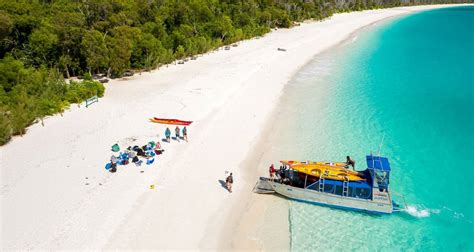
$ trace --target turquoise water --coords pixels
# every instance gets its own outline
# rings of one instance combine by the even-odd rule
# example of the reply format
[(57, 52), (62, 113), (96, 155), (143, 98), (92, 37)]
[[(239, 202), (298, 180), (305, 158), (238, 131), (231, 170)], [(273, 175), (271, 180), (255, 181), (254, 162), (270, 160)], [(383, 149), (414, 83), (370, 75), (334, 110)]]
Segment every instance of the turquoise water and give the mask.
[(376, 152), (385, 133), (385, 139), (380, 153), (390, 158), (392, 169), (390, 190), (404, 195), (409, 206), (409, 211), (386, 216), (378, 216), (334, 209), (290, 201), (291, 247), (293, 251), (330, 250), (388, 250), (392, 251), (417, 250), (474, 251), (474, 75), (474, 7), (456, 7), (422, 12), (382, 22), (357, 34), (343, 45), (318, 57), (300, 71), (289, 84), (281, 104), (281, 112), (271, 134), (279, 139), (272, 152), (283, 159), (344, 160), (347, 154), (356, 158), (356, 168), (365, 169), (365, 155), (372, 151)]

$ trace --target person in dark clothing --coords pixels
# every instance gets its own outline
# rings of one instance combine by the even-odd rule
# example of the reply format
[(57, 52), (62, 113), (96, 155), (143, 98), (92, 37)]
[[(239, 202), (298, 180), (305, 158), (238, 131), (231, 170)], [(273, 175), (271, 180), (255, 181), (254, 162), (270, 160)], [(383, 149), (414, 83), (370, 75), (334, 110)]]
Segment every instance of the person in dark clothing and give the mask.
[(182, 130), (183, 138), (186, 142), (188, 142), (187, 135), (187, 129), (185, 125)]
[(175, 132), (175, 136), (177, 141), (179, 142), (180, 134), (180, 128), (177, 126), (176, 125)]
[(166, 140), (169, 144), (170, 143), (171, 135), (171, 130), (167, 127), (165, 131), (165, 134)]
[(109, 170), (111, 173), (115, 173), (117, 170), (117, 164), (113, 162), (111, 164), (111, 168)]
[(346, 162), (347, 166), (352, 166), (353, 170), (355, 170), (355, 161), (349, 156), (346, 157)]
[(143, 149), (141, 148), (137, 148), (136, 152), (137, 150), (137, 155), (140, 156), (145, 157), (146, 155)]
[(282, 166), (280, 166), (279, 173), (278, 171), (280, 177), (282, 181), (286, 178), (285, 171), (284, 167)]
[(231, 193), (232, 191), (233, 177), (231, 172), (230, 174), (226, 179), (226, 186), (229, 192)]

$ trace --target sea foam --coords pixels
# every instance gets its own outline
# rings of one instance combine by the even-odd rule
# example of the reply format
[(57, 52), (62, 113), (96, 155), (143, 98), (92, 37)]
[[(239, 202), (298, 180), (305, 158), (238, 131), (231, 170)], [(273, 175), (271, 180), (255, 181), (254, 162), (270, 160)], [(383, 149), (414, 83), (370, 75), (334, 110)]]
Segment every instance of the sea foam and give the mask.
[(407, 205), (406, 209), (405, 211), (412, 216), (419, 218), (425, 218), (430, 216), (432, 214), (430, 213), (438, 214), (439, 212), (439, 210), (431, 210), (426, 208), (422, 209), (419, 207), (412, 205)]

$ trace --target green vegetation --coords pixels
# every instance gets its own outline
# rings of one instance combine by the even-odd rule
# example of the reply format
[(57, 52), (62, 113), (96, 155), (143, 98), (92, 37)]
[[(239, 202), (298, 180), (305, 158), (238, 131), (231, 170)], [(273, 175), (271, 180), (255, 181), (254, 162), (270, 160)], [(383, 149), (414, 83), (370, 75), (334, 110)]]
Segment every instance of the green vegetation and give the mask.
[[(48, 115), (61, 112), (71, 103), (79, 102), (94, 94), (103, 95), (103, 88), (101, 84), (90, 80), (65, 84), (64, 77), (104, 73), (109, 77), (118, 77), (131, 68), (149, 70), (178, 59), (201, 53), (244, 39), (262, 35), (277, 27), (288, 28), (296, 22), (311, 19), (321, 20), (337, 12), (359, 10), (422, 3), (417, 0), (258, 0), (57, 0), (0, 0), (0, 145), (6, 143), (11, 135), (24, 133), (26, 127), (36, 120)], [(442, 2), (446, 0), (423, 0), (423, 3)]]
[(1, 85), (0, 92), (0, 144), (4, 144), (10, 139), (12, 135), (25, 133), (25, 128), (37, 119), (42, 120), (45, 116), (60, 113), (72, 103), (78, 103), (94, 95), (103, 96), (104, 88), (102, 84), (89, 78), (81, 82), (76, 82), (72, 81), (67, 84), (61, 76), (53, 70), (42, 66), (36, 69), (31, 67), (25, 67), (22, 61), (16, 60), (9, 56), (0, 60), (0, 81)]

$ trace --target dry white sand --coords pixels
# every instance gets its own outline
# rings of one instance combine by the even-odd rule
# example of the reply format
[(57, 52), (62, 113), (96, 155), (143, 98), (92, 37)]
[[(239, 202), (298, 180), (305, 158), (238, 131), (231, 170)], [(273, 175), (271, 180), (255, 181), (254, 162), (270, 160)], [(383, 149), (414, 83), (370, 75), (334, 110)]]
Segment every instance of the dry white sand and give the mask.
[[(259, 175), (266, 175), (266, 167), (255, 167), (254, 163), (245, 160), (251, 150), (256, 157), (264, 151), (254, 147), (282, 92), (284, 86), (297, 70), (320, 52), (342, 41), (357, 29), (385, 18), (438, 6), (422, 6), (368, 11), (337, 15), (323, 22), (312, 22), (290, 29), (277, 30), (261, 38), (242, 42), (229, 50), (219, 50), (182, 65), (174, 65), (125, 80), (115, 80), (108, 83), (105, 97), (88, 108), (74, 106), (62, 116), (54, 116), (45, 120), (45, 128), (38, 124), (30, 127), (26, 136), (16, 137), (8, 144), (0, 148), (1, 184), (0, 188), (1, 206), (1, 249), (204, 249), (240, 248), (261, 249), (287, 248), (287, 239), (267, 247), (261, 234), (267, 232), (261, 226), (266, 218), (265, 205), (250, 204), (249, 199), (260, 197), (252, 195), (251, 190)], [(111, 155), (110, 146), (115, 143), (139, 145), (163, 137), (165, 126), (151, 123), (147, 120), (152, 116), (178, 118), (196, 121), (189, 129), (189, 143), (173, 141), (162, 145), (167, 151), (151, 166), (119, 166), (116, 174), (107, 173), (104, 167)], [(225, 170), (235, 172), (234, 192), (230, 194), (221, 185)], [(280, 47), (288, 51), (276, 51)], [(156, 189), (148, 189), (152, 183)]]

